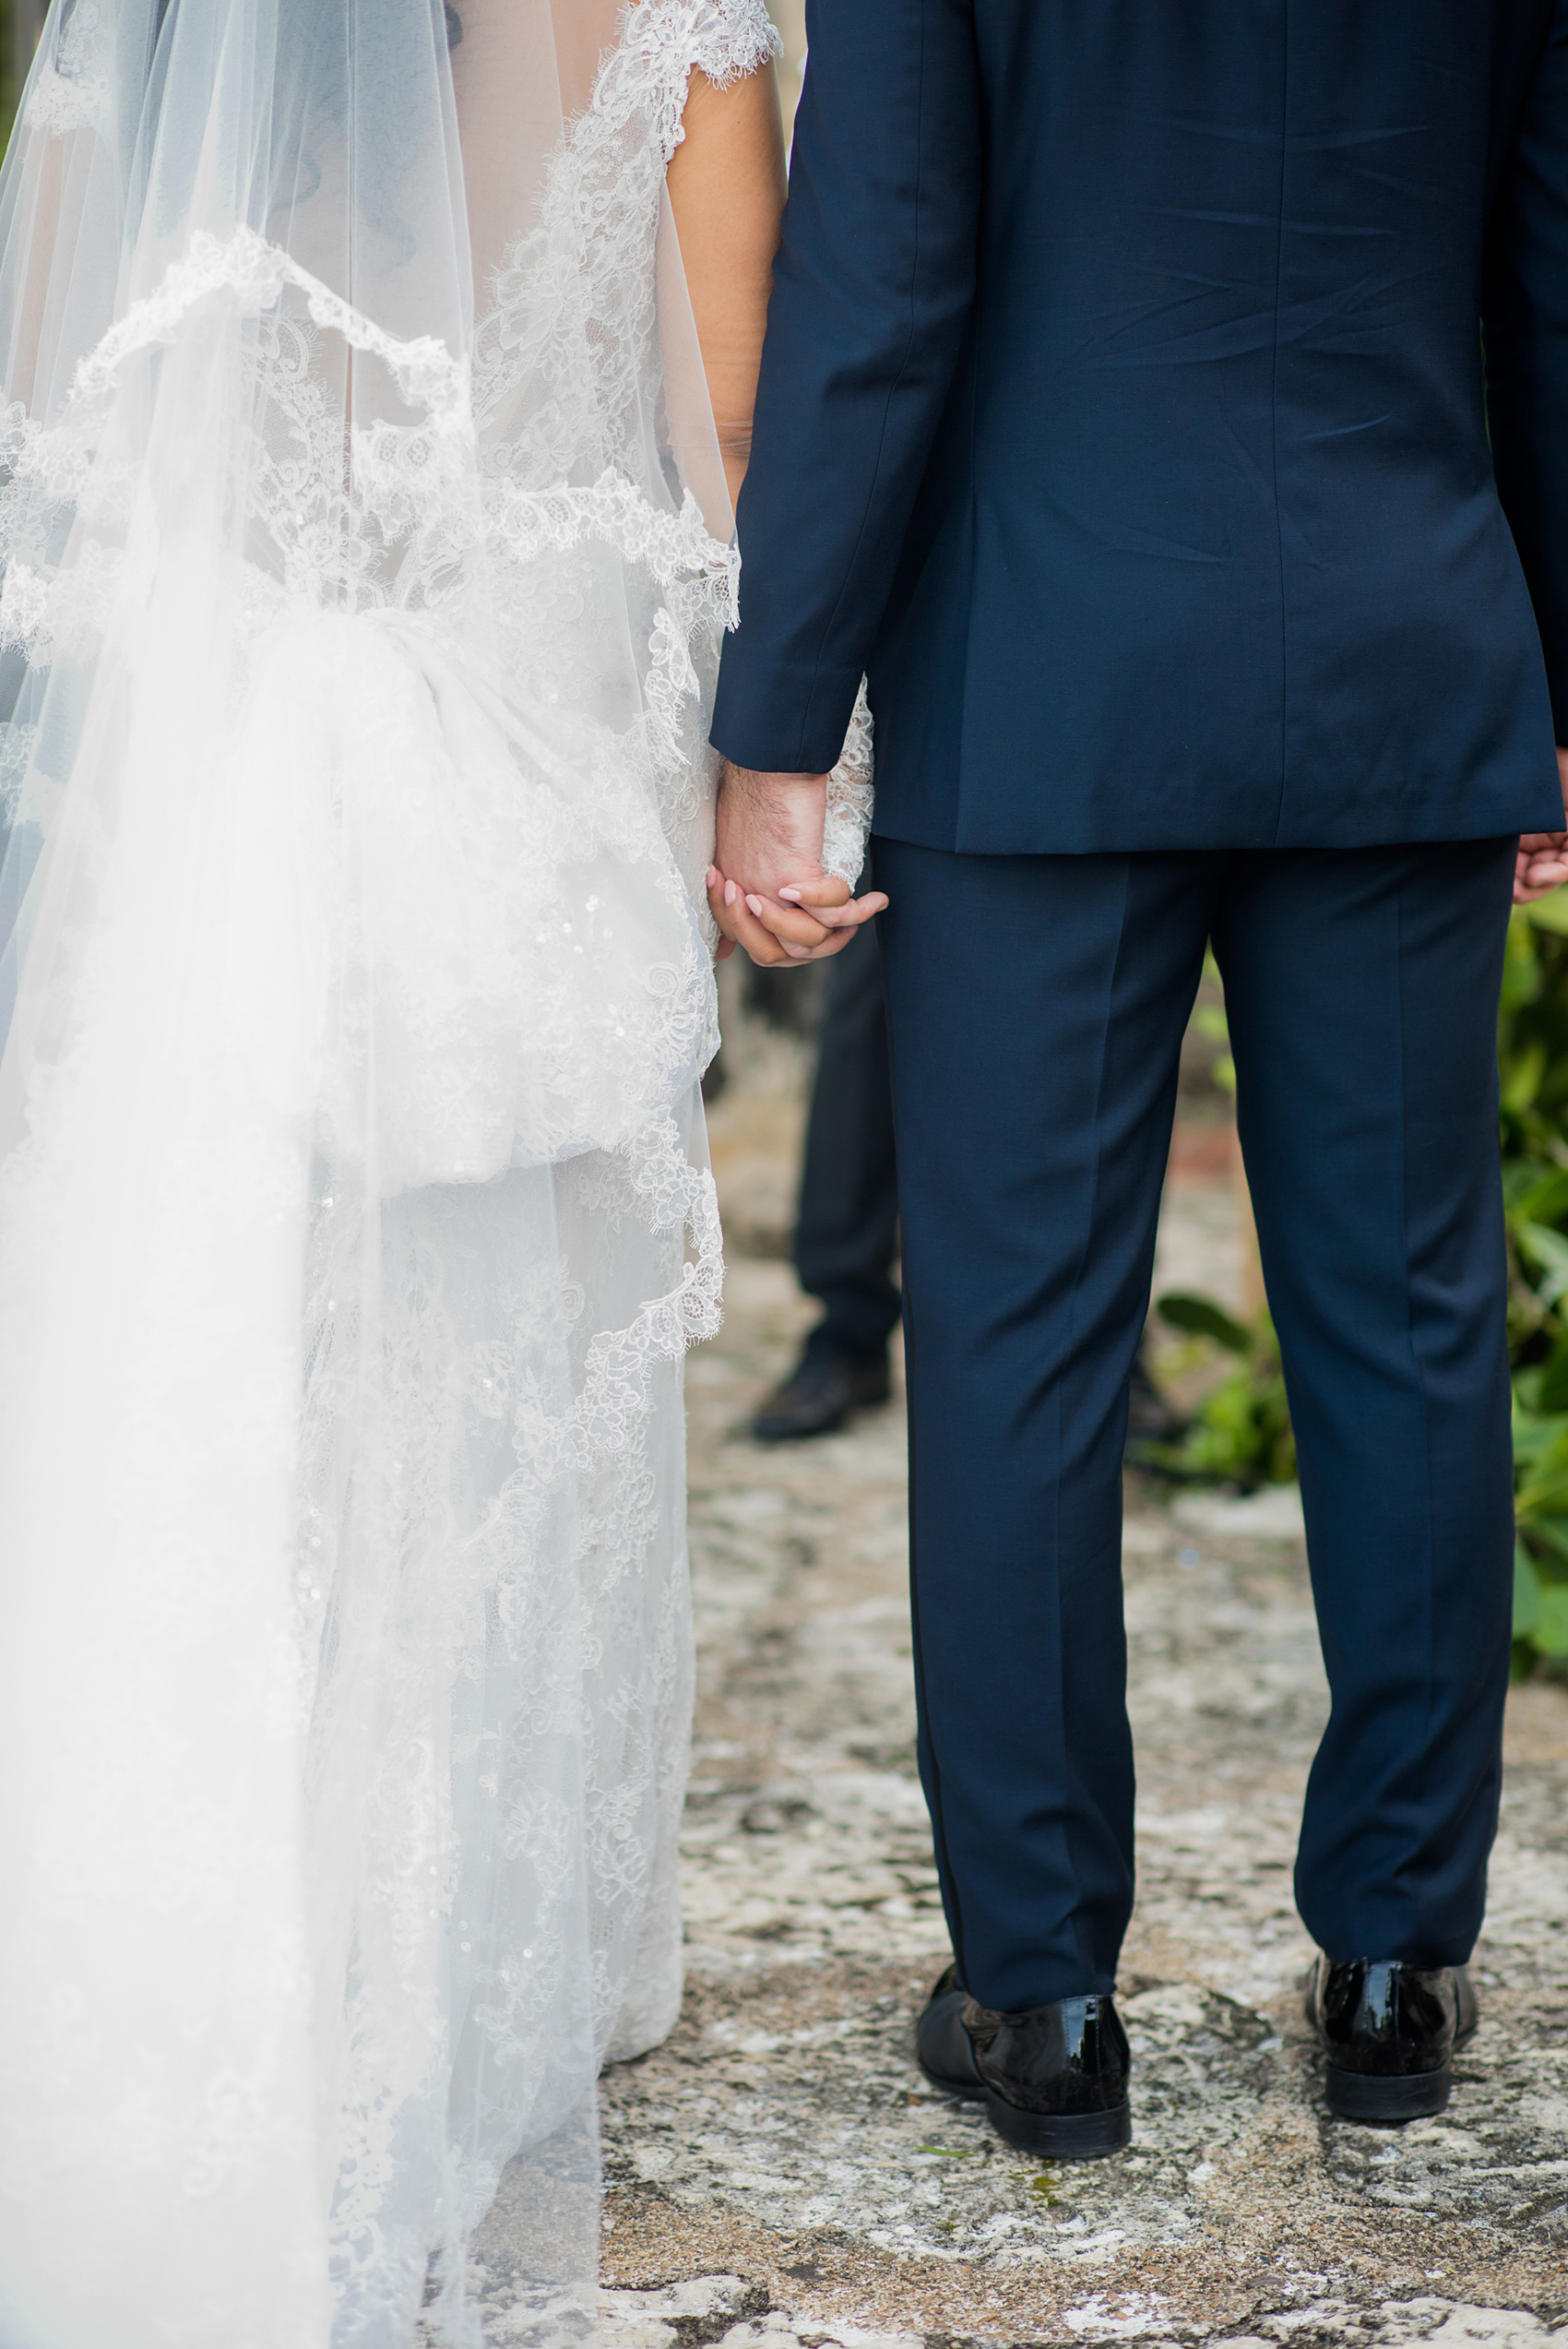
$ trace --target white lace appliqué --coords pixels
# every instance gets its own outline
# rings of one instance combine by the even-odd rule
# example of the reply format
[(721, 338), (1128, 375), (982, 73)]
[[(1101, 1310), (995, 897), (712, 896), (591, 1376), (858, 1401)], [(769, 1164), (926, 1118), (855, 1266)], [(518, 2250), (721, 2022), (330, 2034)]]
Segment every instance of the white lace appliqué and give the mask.
[(58, 137), (96, 125), (106, 113), (111, 100), (106, 54), (108, 30), (100, 0), (75, 0), (75, 5), (62, 11), (53, 56), (40, 65), (27, 98), (25, 118), (28, 128)]
[[(164, 1126), (130, 1251), (101, 1278), (142, 1282), (124, 1505), (125, 1663), (105, 1688), (106, 1719), (159, 1721), (160, 1626), (206, 1606), (259, 1753), (303, 1758), (308, 1866), (292, 1848), (295, 1781), (243, 1851), (199, 1804), (182, 1828), (181, 1865), (237, 1915), (265, 1878), (310, 1888), (303, 1917), (236, 1961), (236, 2012), (257, 2020), (179, 2154), (192, 2203), (270, 2162), (314, 2203), (317, 2157), (335, 2179), (328, 2264), (342, 2340), (402, 2339), (423, 2319), (461, 2337), (466, 2243), (509, 2157), (584, 2107), (597, 2059), (646, 2047), (673, 2023), (682, 1985), (675, 1854), (693, 1681), (683, 1540), (680, 1355), (717, 1325), (721, 1242), (696, 1088), (716, 1040), (714, 984), (699, 890), (712, 779), (707, 713), (737, 577), (662, 445), (656, 251), (663, 183), (695, 66), (722, 84), (776, 47), (761, 0), (640, 0), (553, 158), (533, 223), (498, 273), (470, 354), (386, 330), (255, 230), (192, 236), (85, 359), (57, 416), (0, 419), (0, 639), (27, 655), (39, 686), (0, 744), (0, 804), (20, 830), (46, 829), (68, 909), (29, 1087), (29, 1131), (3, 1170), (0, 1311), (5, 1330), (51, 1330), (70, 1231), (117, 1231), (138, 1167), (110, 1165), (127, 1068), (153, 1058)], [(106, 0), (79, 0), (29, 100), (28, 127), (56, 136), (97, 119)], [(326, 2021), (287, 2133), (268, 2037), (284, 1994)], [(214, 352), (239, 419), (220, 470), (200, 465)], [(155, 464), (134, 433), (185, 399), (194, 431)], [(396, 387), (374, 418), (345, 413), (345, 351), (355, 380)], [(830, 823), (844, 864), (858, 775), (847, 771)], [(157, 679), (191, 640), (175, 724)], [(85, 1811), (61, 1778), (61, 1849)], [(168, 1525), (187, 1475), (200, 1523)], [(287, 1607), (260, 1615), (283, 1558)], [(591, 2162), (560, 2194), (592, 2199)], [(104, 1852), (131, 1845), (104, 1807)]]
[(828, 876), (841, 878), (853, 888), (862, 870), (873, 812), (873, 721), (863, 680), (840, 759), (828, 777), (823, 851), (823, 869)]

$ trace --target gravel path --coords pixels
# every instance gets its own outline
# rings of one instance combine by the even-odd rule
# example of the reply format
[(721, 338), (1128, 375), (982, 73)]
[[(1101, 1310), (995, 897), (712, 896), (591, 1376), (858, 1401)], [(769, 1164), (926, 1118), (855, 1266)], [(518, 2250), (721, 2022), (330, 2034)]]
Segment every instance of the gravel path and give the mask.
[[(1049, 2166), (1005, 2150), (973, 2113), (930, 2092), (910, 2061), (912, 2017), (947, 1952), (915, 1764), (905, 1570), (903, 1425), (897, 1403), (820, 1444), (763, 1451), (745, 1437), (744, 1419), (811, 1318), (784, 1264), (740, 1255), (732, 1263), (725, 1332), (690, 1365), (693, 1544), (702, 1680), (687, 1835), (688, 1999), (667, 2045), (605, 2076), (607, 2349), (827, 2349), (1115, 2341), (1497, 2344), (1568, 2341), (1568, 1688), (1541, 1683), (1516, 1689), (1510, 1710), (1508, 1783), (1488, 1936), (1476, 1960), (1484, 2013), (1447, 2115), (1396, 2131), (1356, 2128), (1325, 2116), (1294, 1985), (1311, 1954), (1289, 1899), (1301, 1789), (1326, 1706), (1293, 1496), (1241, 1504), (1132, 1492), (1124, 1553), (1140, 1781), (1140, 1893), (1121, 1990), (1134, 2052), (1134, 2145), (1125, 2157), (1087, 2166)], [(1173, 1198), (1161, 1248), (1178, 1282), (1223, 1257), (1224, 1198), (1213, 1191)], [(789, 1140), (775, 1114), (766, 1158)]]

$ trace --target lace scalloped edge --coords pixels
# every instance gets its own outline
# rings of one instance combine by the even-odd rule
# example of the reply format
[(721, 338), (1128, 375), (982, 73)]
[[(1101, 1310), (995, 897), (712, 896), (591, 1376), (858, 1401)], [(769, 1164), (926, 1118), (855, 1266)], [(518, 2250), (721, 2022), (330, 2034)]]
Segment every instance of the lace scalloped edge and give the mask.
[[(89, 428), (125, 364), (137, 352), (170, 342), (191, 308), (216, 292), (230, 292), (258, 314), (275, 305), (287, 283), (303, 293), (311, 319), (386, 363), (407, 398), (428, 410), (431, 433), (471, 449), (474, 438), (468, 366), (433, 337), (403, 341), (384, 332), (257, 233), (243, 227), (224, 241), (199, 231), (151, 294), (135, 303), (80, 363), (59, 423), (42, 426), (14, 404), (0, 423), (0, 460), (57, 497), (84, 495), (91, 461)], [(481, 489), (475, 528), (514, 561), (600, 539), (666, 587), (689, 582), (703, 590), (708, 616), (719, 626), (735, 625), (739, 554), (709, 534), (689, 490), (678, 514), (660, 512), (629, 479), (608, 467), (592, 485), (529, 490), (505, 481)], [(45, 574), (13, 554), (0, 595), (0, 638), (41, 658), (57, 643), (73, 650), (102, 623), (118, 565), (113, 551), (88, 547), (69, 569)], [(390, 472), (382, 452), (388, 428), (377, 425), (365, 434), (368, 481)], [(425, 459), (433, 504), (450, 496), (448, 466), (434, 451)], [(413, 483), (398, 473), (395, 492), (406, 497)]]
[(583, 1386), (573, 1417), (579, 1461), (585, 1466), (628, 1449), (642, 1400), (643, 1376), (654, 1361), (678, 1359), (691, 1346), (718, 1333), (723, 1281), (723, 1245), (716, 1186), (711, 1173), (694, 1164), (682, 1146), (672, 1115), (659, 1118), (622, 1153), (632, 1172), (633, 1186), (654, 1229), (680, 1227), (689, 1234), (695, 1252), (675, 1289), (644, 1305), (629, 1328), (596, 1335), (590, 1343)]
[(873, 813), (874, 733), (866, 684), (862, 679), (840, 759), (828, 776), (822, 857), (823, 873), (854, 887), (862, 870)]

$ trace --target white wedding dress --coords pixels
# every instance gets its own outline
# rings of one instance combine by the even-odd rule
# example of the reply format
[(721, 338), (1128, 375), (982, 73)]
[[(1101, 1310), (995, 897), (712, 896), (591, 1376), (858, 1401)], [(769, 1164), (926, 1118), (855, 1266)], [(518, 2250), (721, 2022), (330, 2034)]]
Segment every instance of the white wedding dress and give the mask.
[(707, 689), (736, 588), (730, 517), (663, 184), (695, 66), (722, 84), (772, 53), (758, 0), (55, 0), (0, 188), (1, 490), (4, 1053), (0, 1085), (0, 2343), (30, 2349), (408, 2349), (421, 2317), (440, 2340), (477, 2341), (465, 2254), (504, 2171), (520, 2278), (508, 2341), (583, 2338), (597, 2254), (596, 2070), (669, 2030), (682, 1986), (675, 1851), (691, 1701), (680, 1360), (717, 1318), (720, 1243), (696, 1087), (716, 1037), (699, 878), (708, 850)]

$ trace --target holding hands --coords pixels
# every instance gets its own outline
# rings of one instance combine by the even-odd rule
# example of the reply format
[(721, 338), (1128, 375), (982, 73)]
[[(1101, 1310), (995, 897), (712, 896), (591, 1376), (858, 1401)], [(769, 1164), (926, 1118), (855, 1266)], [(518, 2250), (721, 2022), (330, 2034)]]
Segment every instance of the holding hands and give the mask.
[[(1514, 892), (1515, 903), (1522, 905), (1536, 901), (1568, 879), (1568, 830), (1523, 834), (1520, 839)], [(1568, 749), (1559, 746), (1557, 754), (1565, 809), (1568, 812)]]
[(708, 901), (720, 933), (719, 960), (742, 945), (755, 963), (765, 966), (825, 959), (844, 949), (861, 925), (886, 906), (886, 897), (876, 891), (856, 900), (846, 881), (823, 874), (822, 862), (827, 784), (826, 774), (762, 773), (736, 767), (725, 760), (718, 798), (715, 861), (707, 873)]
[[(823, 874), (822, 856), (827, 780), (825, 774), (758, 772), (724, 761), (718, 799), (715, 860), (706, 874), (709, 905), (721, 935), (718, 954), (722, 960), (741, 945), (759, 966), (821, 960), (842, 951), (861, 925), (886, 907), (886, 895), (874, 890), (857, 900), (846, 881)], [(1528, 905), (1568, 881), (1568, 828), (1563, 830), (1525, 834), (1520, 837), (1514, 890), (1515, 903)], [(1568, 747), (1557, 752), (1565, 811), (1568, 819)]]

